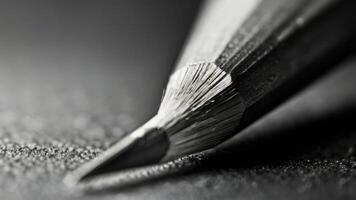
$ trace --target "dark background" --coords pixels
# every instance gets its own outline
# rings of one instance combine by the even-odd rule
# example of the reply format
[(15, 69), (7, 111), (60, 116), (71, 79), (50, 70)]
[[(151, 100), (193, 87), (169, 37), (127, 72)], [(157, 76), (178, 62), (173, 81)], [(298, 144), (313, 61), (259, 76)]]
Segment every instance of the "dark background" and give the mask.
[(4, 1), (0, 2), (0, 185), (0, 199), (204, 199), (237, 199), (313, 199), (356, 198), (356, 164), (355, 106), (356, 98), (356, 55), (347, 58), (336, 68), (300, 94), (220, 147), (221, 153), (207, 161), (206, 166), (195, 172), (176, 177), (168, 177), (150, 184), (115, 193), (95, 195), (86, 194), (80, 195), (70, 192), (62, 182), (63, 175), (104, 150), (113, 142), (148, 119), (156, 112), (165, 83), (178, 55), (198, 7), (198, 1), (90, 1), (86, 0), (68, 1), (45, 0), (41, 1)]
[[(18, 90), (32, 90), (35, 96), (44, 86), (53, 89), (67, 89), (73, 91), (77, 90), (98, 92), (98, 96), (106, 97), (110, 96), (117, 98), (110, 109), (117, 112), (127, 112), (139, 122), (143, 122), (156, 111), (161, 95), (162, 90), (191, 24), (199, 1), (184, 2), (174, 1), (108, 1), (102, 2), (90, 0), (86, 1), (0, 1), (0, 8), (0, 47), (1, 84), (9, 93)], [(4, 98), (18, 98), (13, 95), (4, 95)]]

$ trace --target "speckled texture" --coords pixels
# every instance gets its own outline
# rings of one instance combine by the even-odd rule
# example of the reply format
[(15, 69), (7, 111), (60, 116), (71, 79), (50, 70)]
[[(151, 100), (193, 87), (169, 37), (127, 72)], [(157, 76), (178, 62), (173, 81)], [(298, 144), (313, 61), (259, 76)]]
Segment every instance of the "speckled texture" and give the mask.
[[(201, 165), (184, 175), (168, 176), (151, 183), (123, 190), (113, 190), (96, 194), (88, 193), (81, 194), (66, 187), (62, 181), (63, 176), (69, 171), (103, 151), (114, 139), (122, 137), (136, 120), (125, 113), (98, 112), (85, 106), (93, 104), (81, 104), (75, 101), (70, 101), (65, 104), (59, 103), (55, 105), (67, 105), (60, 109), (61, 119), (50, 111), (58, 109), (49, 105), (49, 101), (44, 101), (36, 110), (28, 111), (24, 109), (10, 109), (8, 104), (1, 103), (3, 109), (7, 104), (8, 108), (1, 111), (0, 170), (1, 195), (7, 199), (76, 199), (115, 199), (119, 197), (131, 199), (214, 199), (218, 198), (231, 199), (238, 197), (249, 199), (309, 199), (318, 198), (323, 199), (346, 198), (352, 199), (356, 195), (354, 189), (356, 185), (356, 136), (353, 124), (355, 93), (353, 89), (353, 78), (356, 68), (355, 61), (348, 62), (296, 98), (270, 114), (237, 137), (222, 146), (210, 157), (200, 159)], [(95, 107), (108, 106), (108, 99)], [(64, 93), (64, 96), (56, 99), (67, 98), (70, 93)], [(272, 139), (276, 133), (280, 140)], [(79, 108), (81, 114), (75, 114)], [(18, 103), (18, 108), (25, 105)], [(262, 135), (263, 139), (255, 140)], [(304, 117), (299, 113), (307, 113)], [(327, 107), (323, 102), (329, 103)], [(326, 101), (317, 98), (328, 99)]]
[[(157, 1), (153, 2), (129, 1), (73, 1), (40, 0), (31, 2), (16, 0), (0, 2), (0, 101), (0, 199), (74, 199), (62, 181), (63, 177), (71, 170), (100, 153), (112, 143), (150, 117), (156, 110), (160, 99), (163, 86), (190, 24), (198, 1), (187, 4), (176, 2)], [(186, 15), (178, 15), (183, 9)]]
[[(176, 55), (184, 35), (176, 32), (187, 27), (188, 19), (174, 19), (174, 9), (148, 19), (150, 11), (141, 15), (150, 25), (132, 36), (148, 43), (143, 45), (140, 40), (132, 47), (125, 47), (126, 36), (132, 34), (135, 29), (123, 33), (123, 38), (116, 42), (120, 30), (102, 29), (100, 24), (113, 20), (105, 27), (113, 27), (117, 24), (115, 3), (99, 6), (80, 4), (74, 9), (73, 5), (63, 4), (58, 10), (63, 9), (73, 14), (80, 6), (82, 18), (75, 22), (70, 14), (68, 18), (52, 17), (61, 13), (54, 14), (52, 4), (24, 5), (18, 7), (12, 3), (0, 7), (0, 22), (4, 27), (8, 21), (12, 21), (2, 33), (0, 59), (0, 199), (13, 200), (32, 199), (36, 200), (51, 199), (215, 199), (354, 199), (356, 195), (356, 129), (354, 123), (356, 96), (355, 92), (356, 58), (348, 62), (311, 88), (252, 126), (237, 137), (221, 146), (210, 158), (200, 158), (201, 165), (188, 173), (165, 177), (154, 182), (140, 185), (136, 187), (93, 194), (81, 194), (66, 187), (62, 181), (66, 173), (100, 153), (115, 141), (147, 119), (156, 109), (164, 83), (167, 77), (172, 58)], [(151, 26), (164, 26), (165, 36), (146, 38), (147, 34), (158, 35)], [(43, 28), (55, 23), (58, 29)], [(156, 51), (148, 51), (144, 48), (154, 46)], [(105, 39), (95, 42), (99, 34)], [(39, 26), (33, 31), (29, 31), (30, 26)], [(142, 55), (134, 60), (131, 54)], [(162, 18), (172, 19), (163, 24)], [(82, 25), (89, 20), (94, 24)], [(90, 18), (88, 13), (97, 13)], [(61, 41), (56, 44), (47, 41)], [(42, 9), (47, 6), (52, 9)]]

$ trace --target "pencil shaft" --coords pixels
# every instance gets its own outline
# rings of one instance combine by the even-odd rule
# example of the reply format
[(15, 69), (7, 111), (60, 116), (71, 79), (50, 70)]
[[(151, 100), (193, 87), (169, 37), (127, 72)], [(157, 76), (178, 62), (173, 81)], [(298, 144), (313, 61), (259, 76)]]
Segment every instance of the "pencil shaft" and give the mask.
[(223, 0), (221, 1), (210, 1), (203, 9), (190, 38), (177, 65), (177, 69), (194, 62), (210, 62), (231, 74), (236, 90), (244, 101), (246, 108), (239, 125), (239, 130), (245, 127), (305, 86), (319, 75), (326, 71), (355, 48), (356, 22), (354, 15), (356, 4), (353, 0), (318, 0), (314, 1), (304, 0), (289, 1), (285, 0), (264, 0), (238, 1)]
[(171, 75), (157, 115), (136, 131), (114, 145), (105, 153), (76, 171), (70, 180), (80, 180), (89, 179), (107, 171), (121, 170), (169, 160), (215, 147), (234, 135), (305, 86), (351, 52), (356, 49), (356, 19), (354, 15), (356, 8), (356, 1), (352, 0), (239, 0), (212, 0), (203, 8), (202, 13), (177, 65), (177, 70)]

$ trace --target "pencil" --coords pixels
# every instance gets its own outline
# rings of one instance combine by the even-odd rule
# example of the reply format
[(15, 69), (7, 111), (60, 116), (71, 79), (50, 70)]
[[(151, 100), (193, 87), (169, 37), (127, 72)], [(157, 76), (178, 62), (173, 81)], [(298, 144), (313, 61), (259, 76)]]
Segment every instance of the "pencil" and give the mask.
[(355, 48), (356, 19), (354, 15), (356, 8), (356, 2), (352, 0), (248, 0), (211, 0), (205, 2), (197, 19), (190, 37), (167, 84), (158, 112), (153, 118), (118, 142), (96, 158), (80, 167), (70, 175), (72, 181), (82, 181), (99, 176), (104, 173), (169, 161), (180, 157), (212, 148), (228, 139), (294, 94), (332, 67), (341, 59), (348, 55)]

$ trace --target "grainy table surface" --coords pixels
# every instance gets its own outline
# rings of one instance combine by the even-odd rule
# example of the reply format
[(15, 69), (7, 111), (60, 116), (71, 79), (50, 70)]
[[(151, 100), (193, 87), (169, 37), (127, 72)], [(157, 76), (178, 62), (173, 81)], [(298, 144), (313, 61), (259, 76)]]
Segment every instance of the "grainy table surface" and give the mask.
[[(123, 191), (96, 194), (77, 194), (67, 188), (62, 182), (63, 176), (83, 163), (95, 157), (115, 141), (147, 119), (156, 111), (160, 98), (160, 94), (172, 65), (174, 59), (187, 31), (197, 3), (150, 2), (125, 4), (114, 1), (103, 3), (96, 1), (38, 1), (34, 3), (15, 1), (0, 1), (0, 8), (0, 177), (0, 199), (191, 199), (333, 199), (337, 198), (354, 199), (356, 195), (356, 147), (355, 106), (356, 98), (356, 57), (348, 59), (333, 71), (293, 99), (231, 140), (220, 147), (217, 155), (206, 160), (206, 165), (193, 172), (178, 176), (170, 177)], [(180, 15), (183, 9), (185, 14)]]

